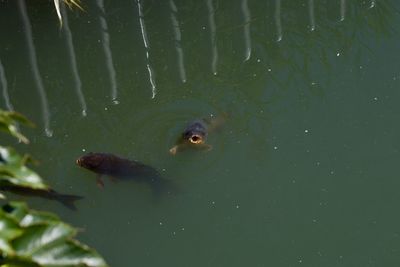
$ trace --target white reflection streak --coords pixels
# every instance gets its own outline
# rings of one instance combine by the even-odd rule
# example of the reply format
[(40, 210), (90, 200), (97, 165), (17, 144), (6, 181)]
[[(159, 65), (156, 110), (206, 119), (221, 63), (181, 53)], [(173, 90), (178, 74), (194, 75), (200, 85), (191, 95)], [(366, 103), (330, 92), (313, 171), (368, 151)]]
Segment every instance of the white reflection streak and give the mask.
[(184, 83), (186, 82), (186, 73), (184, 63), (184, 58), (183, 51), (181, 45), (181, 32), (180, 27), (175, 14), (177, 13), (177, 8), (173, 0), (170, 0), (171, 14), (172, 26), (173, 26), (176, 50), (177, 52), (179, 69), (181, 81)]
[(50, 117), (47, 98), (43, 83), (38, 66), (36, 52), (33, 40), (31, 25), (27, 13), (25, 2), (24, 0), (18, 0), (19, 9), (21, 13), (22, 20), (24, 25), (23, 26), (27, 43), (30, 63), (34, 77), (35, 82), (40, 96), (42, 109), (43, 118), (45, 129), (45, 134), (49, 137), (53, 136), (53, 133), (49, 125)]
[(149, 54), (149, 44), (147, 36), (147, 34), (144, 22), (144, 18), (141, 4), (139, 0), (137, 0), (138, 9), (139, 15), (139, 19), (142, 36), (144, 44), (146, 51), (147, 69), (149, 74), (149, 78), (152, 88), (152, 97), (154, 100), (156, 93), (156, 87), (154, 79), (153, 71), (150, 65)]
[(214, 75), (217, 75), (218, 52), (216, 44), (216, 30), (215, 15), (215, 11), (213, 5), (213, 0), (207, 0), (207, 5), (209, 13), (209, 21), (211, 38), (212, 52), (212, 61), (211, 68)]
[(246, 52), (245, 53), (245, 61), (249, 60), (251, 56), (251, 46), (250, 27), (250, 12), (248, 6), (247, 0), (242, 0), (242, 10), (245, 22), (244, 26), (244, 30), (245, 48)]
[(111, 87), (111, 97), (114, 104), (118, 104), (119, 103), (117, 99), (118, 93), (117, 89), (116, 72), (114, 66), (112, 55), (110, 47), (110, 37), (108, 31), (108, 25), (105, 16), (104, 0), (97, 0), (96, 2), (101, 12), (100, 19), (99, 17), (102, 33), (102, 43), (104, 54), (105, 54), (106, 64), (109, 75)]
[(309, 8), (310, 24), (310, 30), (313, 31), (315, 30), (315, 21), (314, 4), (314, 0), (309, 0)]
[(3, 65), (2, 64), (1, 59), (0, 62), (0, 78), (1, 86), (3, 90), (3, 95), (5, 102), (6, 107), (9, 111), (13, 111), (14, 109), (11, 103), (8, 92), (8, 88), (7, 81)]
[(85, 99), (82, 90), (82, 85), (78, 70), (75, 52), (72, 35), (69, 26), (68, 17), (67, 13), (65, 9), (65, 5), (63, 2), (61, 5), (61, 12), (64, 23), (64, 30), (66, 41), (70, 62), (71, 69), (74, 82), (77, 95), (80, 102), (82, 116), (86, 116), (87, 114), (87, 107)]
[(281, 16), (281, 0), (276, 0), (275, 3), (276, 7), (275, 8), (275, 18), (277, 33), (277, 42), (281, 41), (282, 39), (282, 33)]
[(344, 21), (345, 20), (346, 6), (346, 0), (340, 0), (340, 21)]
[(376, 4), (376, 1), (375, 0), (371, 0), (370, 7), (368, 8), (374, 8)]

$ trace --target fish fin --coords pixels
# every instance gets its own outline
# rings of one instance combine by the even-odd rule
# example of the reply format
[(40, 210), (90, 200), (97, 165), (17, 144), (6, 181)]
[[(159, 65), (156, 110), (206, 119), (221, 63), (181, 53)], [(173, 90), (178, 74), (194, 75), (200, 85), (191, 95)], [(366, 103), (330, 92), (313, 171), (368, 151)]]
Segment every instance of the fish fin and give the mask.
[(229, 117), (229, 114), (225, 112), (223, 112), (223, 113), (217, 116), (209, 118), (208, 120), (209, 128), (209, 132), (213, 132), (218, 131), (222, 128), (221, 127)]
[(169, 151), (172, 155), (176, 155), (178, 151), (179, 152), (180, 152), (190, 147), (190, 145), (185, 142), (181, 143), (177, 145), (176, 145), (169, 150)]
[(200, 148), (204, 149), (205, 152), (207, 152), (213, 149), (213, 146), (208, 144), (202, 144), (202, 147)]
[(154, 180), (151, 184), (151, 187), (153, 194), (156, 198), (160, 198), (162, 196), (171, 196), (178, 194), (179, 192), (178, 186), (172, 181), (167, 179), (161, 178), (159, 178)]
[(78, 210), (77, 209), (75, 205), (75, 201), (79, 200), (84, 198), (85, 197), (75, 195), (59, 194), (58, 193), (57, 197), (56, 197), (58, 201), (68, 208), (74, 211)]
[(175, 155), (176, 155), (176, 154), (178, 150), (178, 145), (176, 145), (169, 150), (170, 154)]
[(104, 187), (104, 183), (102, 179), (101, 180), (101, 175), (99, 175), (96, 180), (96, 183), (99, 188), (103, 189)]

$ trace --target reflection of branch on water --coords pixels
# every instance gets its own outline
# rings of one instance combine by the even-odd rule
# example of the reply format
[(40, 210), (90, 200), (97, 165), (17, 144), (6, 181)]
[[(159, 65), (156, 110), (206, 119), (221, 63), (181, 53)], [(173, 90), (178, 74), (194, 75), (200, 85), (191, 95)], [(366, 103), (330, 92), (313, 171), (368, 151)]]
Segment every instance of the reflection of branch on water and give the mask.
[[(7, 79), (5, 73), (4, 67), (0, 59), (0, 86), (3, 90), (3, 97), (5, 102), (5, 106), (8, 111), (14, 111), (14, 108), (11, 102), (8, 90), (8, 84)], [(18, 131), (20, 130), (19, 128), (19, 124), (20, 123), (16, 122), (15, 126)], [(20, 142), (24, 142), (26, 141), (20, 138), (19, 139)], [(14, 81), (13, 85), (15, 85), (15, 78)]]
[(344, 21), (345, 20), (346, 10), (346, 0), (340, 0), (340, 21)]
[(6, 77), (3, 65), (2, 64), (1, 59), (0, 62), (0, 83), (3, 90), (3, 95), (6, 107), (9, 111), (13, 111), (14, 109), (9, 97), (8, 90), (8, 86)]
[(156, 85), (154, 79), (153, 71), (150, 65), (149, 52), (149, 44), (147, 36), (147, 33), (144, 21), (144, 17), (142, 7), (140, 0), (137, 0), (138, 11), (139, 15), (139, 19), (142, 36), (146, 53), (146, 58), (147, 64), (146, 64), (149, 75), (150, 85), (151, 83), (152, 89), (152, 98), (155, 98), (156, 92)]
[(281, 0), (276, 0), (275, 3), (276, 7), (275, 8), (275, 19), (277, 34), (277, 40), (278, 42), (282, 40), (282, 32), (281, 15)]
[(110, 47), (110, 37), (108, 31), (108, 26), (107, 22), (105, 18), (105, 14), (104, 1), (102, 0), (97, 0), (96, 3), (101, 12), (99, 19), (100, 23), (102, 40), (102, 44), (104, 53), (105, 54), (106, 64), (109, 76), (111, 88), (111, 97), (112, 101), (115, 105), (119, 103), (117, 99), (118, 93), (117, 89), (116, 72), (114, 66), (113, 59)]
[(50, 117), (48, 105), (47, 96), (44, 88), (43, 83), (38, 66), (37, 60), (36, 51), (33, 40), (31, 25), (27, 12), (26, 5), (24, 0), (18, 0), (18, 4), (22, 19), (23, 22), (23, 26), (28, 47), (29, 58), (31, 67), (33, 72), (35, 83), (40, 95), (42, 110), (43, 118), (45, 129), (45, 133), (49, 138), (54, 134), (50, 128)]
[(213, 74), (217, 76), (217, 71), (218, 53), (216, 41), (216, 29), (215, 16), (215, 12), (212, 0), (208, 0), (207, 3), (210, 29), (211, 49), (211, 54), (212, 59), (211, 68)]
[(179, 71), (181, 80), (184, 84), (186, 81), (186, 73), (184, 63), (184, 57), (182, 48), (181, 43), (181, 32), (178, 20), (177, 19), (175, 14), (177, 13), (177, 8), (173, 0), (170, 0), (171, 16), (172, 24), (174, 33), (175, 43), (175, 47), (177, 52), (178, 60)]
[(249, 60), (251, 56), (251, 44), (250, 27), (250, 23), (251, 17), (249, 9), (247, 0), (242, 0), (242, 10), (244, 18), (244, 30), (245, 50), (245, 61)]
[(76, 59), (75, 50), (74, 48), (72, 34), (70, 29), (69, 26), (68, 16), (66, 11), (65, 10), (65, 5), (63, 2), (61, 5), (61, 11), (62, 17), (64, 21), (64, 31), (66, 40), (66, 44), (68, 51), (72, 73), (73, 78), (77, 95), (81, 106), (81, 110), (82, 116), (86, 116), (87, 114), (87, 107), (86, 103), (85, 98), (82, 91), (82, 85), (78, 70)]
[(310, 25), (310, 30), (313, 31), (315, 30), (315, 21), (314, 4), (314, 0), (309, 0), (309, 5), (308, 3), (309, 9)]
[[(352, 70), (354, 75), (361, 72), (360, 67), (364, 64), (362, 55), (375, 52), (371, 47), (371, 40), (378, 40), (392, 35), (396, 32), (394, 20), (398, 12), (393, 5), (393, 1), (381, 1), (371, 10), (368, 3), (361, 7), (358, 2), (346, 1), (346, 10), (352, 10), (351, 14), (345, 14), (346, 24), (338, 23), (339, 1), (335, 2), (336, 9), (327, 7), (312, 0), (304, 0), (305, 6), (295, 1), (283, 1), (275, 0), (275, 7), (279, 6), (279, 1), (283, 5), (281, 10), (284, 26), (287, 30), (284, 41), (277, 43), (271, 41), (276, 38), (275, 32), (269, 31), (265, 24), (274, 26), (279, 13), (276, 9), (271, 11), (271, 16), (266, 16), (264, 21), (257, 19), (261, 16), (265, 16), (265, 12), (254, 13), (252, 24), (254, 34), (253, 41), (253, 56), (258, 60), (247, 64), (240, 63), (240, 58), (222, 53), (230, 48), (229, 43), (232, 37), (227, 33), (239, 30), (234, 28), (228, 29), (227, 25), (219, 24), (219, 36), (221, 51), (219, 76), (214, 79), (222, 86), (245, 91), (246, 98), (251, 101), (250, 97), (256, 95), (252, 104), (256, 105), (262, 102), (261, 96), (267, 91), (271, 94), (280, 98), (289, 94), (286, 90), (291, 90), (292, 95), (296, 95), (296, 101), (305, 107), (309, 104), (309, 100), (316, 97), (322, 100), (325, 96), (325, 88), (330, 82), (334, 82), (336, 78), (327, 74), (339, 62), (346, 64)], [(307, 29), (313, 28), (314, 21), (318, 21), (318, 31), (314, 30), (311, 34)], [(321, 83), (321, 73), (325, 77)], [(299, 24), (299, 17), (304, 19)], [(300, 10), (299, 5), (306, 8)], [(307, 7), (310, 17), (307, 16)], [(310, 12), (311, 7), (314, 11)], [(222, 29), (226, 29), (225, 33)]]

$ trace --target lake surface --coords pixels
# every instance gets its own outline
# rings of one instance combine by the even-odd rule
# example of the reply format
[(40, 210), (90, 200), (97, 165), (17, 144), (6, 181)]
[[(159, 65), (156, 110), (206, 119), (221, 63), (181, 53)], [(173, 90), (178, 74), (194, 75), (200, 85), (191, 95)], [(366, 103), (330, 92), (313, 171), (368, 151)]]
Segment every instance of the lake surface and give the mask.
[[(25, 1), (0, 2), (0, 61), (5, 74), (1, 76), (2, 93), (0, 103), (3, 108), (21, 111), (37, 124), (35, 129), (21, 129), (31, 138), (31, 144), (26, 146), (1, 137), (21, 151), (32, 154), (41, 164), (34, 168), (57, 190), (86, 197), (77, 203), (78, 211), (70, 211), (58, 203), (47, 200), (11, 197), (28, 201), (32, 207), (55, 212), (68, 222), (84, 230), (78, 238), (98, 250), (112, 266), (400, 266), (400, 168), (400, 104), (399, 2), (392, 0), (362, 1), (237, 1), (101, 1), (83, 1), (84, 12), (64, 10), (68, 17), (61, 29), (51, 1)], [(96, 175), (75, 165), (76, 158), (89, 151), (113, 153), (151, 165), (179, 186), (178, 194), (156, 198), (147, 186), (131, 182), (112, 183), (107, 179), (103, 190), (95, 186)], [(209, 134), (209, 142), (214, 148), (208, 152), (187, 152), (172, 156), (168, 152), (190, 120), (225, 113), (230, 116), (219, 132)]]

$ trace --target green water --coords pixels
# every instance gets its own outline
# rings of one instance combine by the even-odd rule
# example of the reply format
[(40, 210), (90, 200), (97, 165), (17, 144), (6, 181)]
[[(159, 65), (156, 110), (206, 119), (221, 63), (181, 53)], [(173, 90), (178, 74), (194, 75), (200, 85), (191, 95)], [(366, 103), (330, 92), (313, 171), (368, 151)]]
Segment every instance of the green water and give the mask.
[[(84, 12), (68, 12), (68, 23), (72, 38), (69, 44), (65, 30), (60, 30), (52, 3), (45, 1), (28, 1), (27, 6), (39, 74), (46, 96), (41, 98), (30, 59), (32, 55), (18, 1), (3, 1), (0, 5), (0, 59), (4, 68), (10, 102), (14, 108), (30, 117), (37, 125), (36, 129), (23, 129), (32, 141), (26, 147), (7, 139), (20, 150), (32, 154), (41, 163), (35, 168), (57, 190), (86, 197), (77, 203), (78, 211), (70, 211), (55, 201), (14, 197), (28, 201), (35, 208), (53, 211), (70, 223), (84, 230), (78, 238), (97, 249), (111, 266), (400, 266), (399, 167), (400, 61), (399, 44), (400, 6), (395, 0), (361, 1), (175, 1), (177, 12), (173, 12), (171, 2), (143, 0), (141, 4), (143, 17), (140, 22), (138, 4), (133, 1), (106, 1), (102, 13), (95, 1), (83, 1)], [(103, 191), (96, 186), (95, 175), (76, 166), (74, 159), (88, 151), (110, 152), (151, 165), (177, 184), (180, 193), (156, 200), (147, 186), (133, 183), (113, 183), (107, 180)], [(220, 132), (210, 134), (209, 143), (214, 147), (210, 152), (187, 153), (171, 156), (168, 152), (188, 121), (225, 112), (230, 115)], [(76, 58), (76, 72), (71, 61), (71, 50)], [(107, 32), (110, 39), (109, 47), (103, 46)], [(104, 13), (108, 31), (100, 23)], [(0, 101), (2, 107), (7, 108), (4, 96)], [(77, 90), (80, 79), (82, 100)], [(85, 103), (87, 116), (81, 116)], [(117, 96), (118, 104), (113, 104), (112, 97)]]

